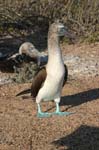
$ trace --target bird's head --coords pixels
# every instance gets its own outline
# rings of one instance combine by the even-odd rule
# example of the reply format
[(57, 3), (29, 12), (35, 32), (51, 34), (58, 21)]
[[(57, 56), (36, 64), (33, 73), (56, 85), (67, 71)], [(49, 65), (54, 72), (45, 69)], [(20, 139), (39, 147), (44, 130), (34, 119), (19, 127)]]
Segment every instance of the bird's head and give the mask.
[(49, 29), (49, 34), (53, 33), (59, 36), (59, 37), (64, 36), (65, 36), (70, 39), (72, 39), (70, 40), (74, 39), (74, 36), (70, 33), (71, 32), (67, 30), (69, 29), (65, 26), (64, 25), (63, 23), (59, 22), (59, 20), (56, 21), (52, 24), (51, 25)]

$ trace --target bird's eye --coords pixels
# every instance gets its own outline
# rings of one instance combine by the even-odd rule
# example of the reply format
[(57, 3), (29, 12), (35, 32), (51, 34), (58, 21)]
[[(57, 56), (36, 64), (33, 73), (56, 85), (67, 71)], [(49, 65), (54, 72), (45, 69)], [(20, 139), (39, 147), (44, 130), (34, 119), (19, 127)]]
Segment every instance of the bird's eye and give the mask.
[(65, 32), (65, 28), (63, 27), (59, 29), (61, 30), (58, 32), (63, 33)]

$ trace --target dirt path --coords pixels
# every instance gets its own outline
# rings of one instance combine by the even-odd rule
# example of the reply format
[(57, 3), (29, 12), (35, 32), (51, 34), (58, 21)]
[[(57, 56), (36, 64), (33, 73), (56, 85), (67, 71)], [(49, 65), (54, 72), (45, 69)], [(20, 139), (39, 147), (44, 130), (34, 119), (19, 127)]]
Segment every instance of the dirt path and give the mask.
[[(67, 83), (63, 89), (62, 94), (62, 99), (60, 105), (62, 111), (66, 111), (75, 112), (75, 113), (69, 116), (53, 116), (50, 118), (45, 118), (41, 119), (36, 116), (37, 111), (35, 102), (32, 101), (32, 99), (23, 99), (20, 97), (14, 97), (19, 91), (29, 87), (31, 84), (13, 84), (5, 85), (0, 87), (0, 150), (85, 150), (99, 150), (99, 76), (75, 76), (70, 75)], [(42, 103), (42, 109), (45, 111), (49, 109), (54, 112), (55, 108), (55, 105), (52, 101), (47, 103)], [(82, 54), (82, 48), (80, 53), (78, 46), (78, 51), (74, 49), (75, 53), (74, 54), (81, 57), (85, 57), (87, 55)], [(92, 53), (97, 47), (88, 49), (89, 53)], [(64, 55), (68, 52), (70, 55), (69, 49), (67, 52), (63, 51)], [(72, 49), (72, 47), (69, 48)], [(97, 53), (98, 56), (98, 50)]]

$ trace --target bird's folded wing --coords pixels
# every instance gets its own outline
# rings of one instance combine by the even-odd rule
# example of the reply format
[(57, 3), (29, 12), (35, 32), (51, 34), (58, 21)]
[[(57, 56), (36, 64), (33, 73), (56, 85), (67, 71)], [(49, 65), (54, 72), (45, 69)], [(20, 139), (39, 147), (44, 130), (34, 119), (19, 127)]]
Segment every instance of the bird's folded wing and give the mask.
[(67, 80), (68, 76), (68, 69), (66, 65), (64, 63), (65, 72), (64, 76), (63, 85), (64, 86)]
[(36, 97), (38, 93), (38, 92), (42, 86), (45, 80), (47, 75), (46, 70), (46, 68), (44, 67), (42, 68), (41, 68), (35, 77), (34, 77), (31, 88), (31, 95), (34, 97)]

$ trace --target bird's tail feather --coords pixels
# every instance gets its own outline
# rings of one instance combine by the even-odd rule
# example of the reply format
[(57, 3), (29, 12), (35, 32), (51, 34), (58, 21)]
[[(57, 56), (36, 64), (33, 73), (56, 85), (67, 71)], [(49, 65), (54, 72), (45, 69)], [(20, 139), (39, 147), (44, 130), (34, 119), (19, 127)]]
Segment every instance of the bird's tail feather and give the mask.
[(16, 96), (18, 96), (26, 94), (31, 93), (31, 89), (27, 89), (17, 94)]

